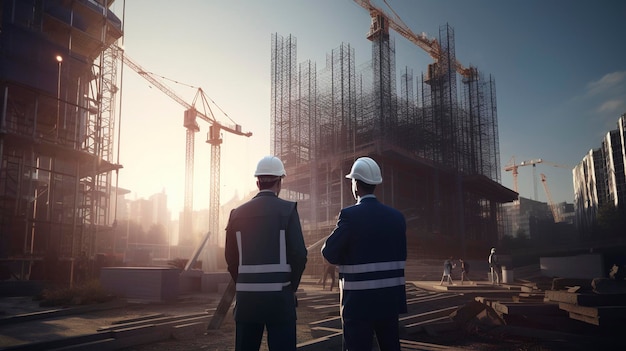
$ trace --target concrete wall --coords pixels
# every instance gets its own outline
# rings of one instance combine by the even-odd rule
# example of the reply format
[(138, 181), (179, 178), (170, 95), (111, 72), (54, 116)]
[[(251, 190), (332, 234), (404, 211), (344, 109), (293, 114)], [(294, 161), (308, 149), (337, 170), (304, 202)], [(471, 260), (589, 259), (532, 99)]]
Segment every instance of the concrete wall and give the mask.
[(540, 258), (540, 267), (542, 275), (549, 277), (572, 278), (589, 279), (605, 277), (607, 275), (603, 270), (603, 259), (601, 254), (586, 254), (584, 255), (557, 257), (544, 257)]
[(156, 267), (107, 267), (101, 269), (100, 278), (100, 282), (105, 289), (125, 298), (159, 302), (175, 300), (178, 296), (179, 292), (179, 269)]

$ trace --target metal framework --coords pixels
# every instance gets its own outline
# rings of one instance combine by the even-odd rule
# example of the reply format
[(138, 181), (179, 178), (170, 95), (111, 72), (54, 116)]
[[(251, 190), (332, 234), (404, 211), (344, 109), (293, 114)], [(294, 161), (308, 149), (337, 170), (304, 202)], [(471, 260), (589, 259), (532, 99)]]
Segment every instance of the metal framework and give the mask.
[[(3, 69), (0, 79), (1, 98), (0, 113), (0, 257), (11, 272), (21, 279), (56, 279), (72, 282), (72, 263), (82, 253), (91, 256), (112, 249), (112, 242), (107, 235), (112, 225), (113, 174), (120, 166), (115, 164), (113, 152), (117, 85), (117, 52), (106, 50), (122, 36), (122, 23), (108, 8), (112, 0), (62, 2), (63, 12), (38, 1), (3, 2), (3, 8), (0, 58)], [(54, 278), (51, 262), (59, 262)]]
[(453, 251), (460, 255), (479, 246), (491, 246), (498, 238), (498, 218), (501, 203), (512, 201), (516, 194), (498, 184), (500, 180), (495, 85), (492, 76), (486, 82), (476, 68), (463, 69), (462, 80), (458, 75), (459, 65), (454, 52), (454, 31), (449, 25), (440, 27), (437, 61), (429, 65), (427, 73), (414, 78), (412, 70), (405, 67), (399, 77), (399, 95), (396, 89), (395, 44), (386, 31), (370, 31), (368, 38), (372, 43), (372, 61), (357, 66), (353, 47), (344, 43), (327, 54), (325, 67), (316, 72), (314, 63), (307, 61), (300, 64), (296, 73), (296, 39), (291, 35), (284, 38), (275, 33), (272, 37), (272, 152), (284, 160), (288, 175), (283, 184), (283, 195), (297, 201), (310, 243), (331, 232), (340, 208), (352, 203), (349, 186), (342, 180), (356, 157), (367, 155), (375, 157), (382, 166), (384, 182), (376, 194), (382, 201), (400, 209), (407, 218), (410, 241), (418, 237), (425, 250), (432, 243), (449, 240)]

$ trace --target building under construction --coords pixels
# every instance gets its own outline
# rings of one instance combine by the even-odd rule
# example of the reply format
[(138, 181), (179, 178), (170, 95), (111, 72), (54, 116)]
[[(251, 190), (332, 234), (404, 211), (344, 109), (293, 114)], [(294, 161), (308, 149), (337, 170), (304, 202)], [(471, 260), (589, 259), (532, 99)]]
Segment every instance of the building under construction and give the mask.
[(327, 54), (325, 66), (318, 69), (316, 63), (309, 60), (298, 63), (296, 37), (272, 35), (271, 151), (284, 161), (287, 173), (281, 195), (299, 202), (299, 213), (305, 229), (308, 243), (313, 243), (327, 236), (334, 226), (340, 209), (353, 203), (349, 182), (344, 179), (356, 157), (370, 156), (380, 164), (384, 180), (375, 193), (381, 201), (402, 211), (406, 218), (411, 251), (421, 255), (483, 255), (497, 243), (500, 231), (498, 227), (501, 204), (515, 200), (518, 194), (500, 185), (500, 167), (495, 82), (491, 76), (485, 78), (476, 68), (467, 69), (465, 74), (458, 76), (455, 55), (453, 29), (447, 25), (441, 27), (438, 40), (442, 54), (437, 62), (430, 64), (427, 72), (417, 76), (408, 68), (403, 69), (397, 82), (394, 42), (387, 31), (370, 31), (368, 38), (372, 44), (372, 58), (367, 64), (357, 65), (354, 50), (349, 44), (343, 44)]
[(122, 36), (122, 21), (108, 9), (114, 0), (75, 0), (71, 1), (8, 0), (0, 2), (1, 27), (0, 40), (0, 183), (0, 255), (3, 279), (13, 276), (19, 279), (54, 279), (71, 282), (74, 264), (79, 257), (93, 257), (97, 248), (112, 244), (98, 242), (110, 239), (114, 201), (112, 179), (120, 166), (116, 164), (114, 146), (115, 98), (117, 91), (117, 51), (108, 49)]

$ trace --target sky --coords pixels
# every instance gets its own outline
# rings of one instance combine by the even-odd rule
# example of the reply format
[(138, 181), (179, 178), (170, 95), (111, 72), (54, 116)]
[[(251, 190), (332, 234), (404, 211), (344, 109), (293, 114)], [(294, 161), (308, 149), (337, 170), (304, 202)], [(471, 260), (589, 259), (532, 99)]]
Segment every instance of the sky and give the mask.
[[(492, 75), (496, 83), (501, 172), (501, 184), (513, 190), (513, 175), (503, 169), (514, 157), (516, 165), (525, 160), (542, 159), (548, 162), (532, 167), (519, 167), (519, 196), (546, 202), (547, 198), (539, 177), (544, 172), (554, 202), (573, 202), (572, 169), (592, 149), (599, 148), (606, 133), (616, 128), (618, 118), (626, 112), (626, 2), (619, 0), (386, 0), (413, 32), (438, 37), (439, 27), (448, 23), (455, 31), (456, 58), (466, 66), (476, 66), (486, 75)], [(148, 71), (160, 76), (169, 87), (191, 104), (199, 86), (216, 105), (209, 105), (217, 120), (227, 124), (232, 120), (254, 135), (246, 137), (224, 133), (221, 148), (221, 203), (255, 190), (254, 168), (261, 157), (270, 154), (271, 34), (296, 36), (298, 63), (310, 59), (323, 68), (326, 54), (343, 43), (349, 43), (355, 50), (357, 66), (370, 60), (371, 44), (366, 38), (370, 23), (369, 13), (352, 0), (220, 0), (187, 0), (175, 1), (153, 0), (117, 0), (111, 8), (124, 22), (124, 36), (121, 42), (127, 55)], [(124, 166), (119, 175), (119, 186), (131, 191), (129, 199), (142, 198), (165, 191), (174, 219), (183, 208), (185, 160), (185, 129), (183, 125), (183, 107), (129, 68), (120, 71), (121, 91), (117, 102), (120, 112), (119, 163)], [(200, 130), (195, 136), (194, 210), (209, 208), (210, 146), (206, 141), (209, 124), (199, 120)], [(396, 46), (396, 70), (410, 67), (417, 76), (433, 61), (426, 53), (392, 30)], [(388, 9), (382, 0), (375, 0), (377, 6)]]

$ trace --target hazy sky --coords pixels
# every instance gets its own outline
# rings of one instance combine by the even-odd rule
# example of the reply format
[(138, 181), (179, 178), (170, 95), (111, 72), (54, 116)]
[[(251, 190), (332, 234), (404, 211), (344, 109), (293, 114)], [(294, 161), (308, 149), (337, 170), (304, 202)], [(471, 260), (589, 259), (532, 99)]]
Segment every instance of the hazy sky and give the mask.
[[(626, 112), (626, 2), (619, 0), (509, 0), (387, 0), (414, 33), (424, 32), (430, 37), (437, 37), (440, 25), (449, 24), (455, 31), (456, 56), (463, 64), (477, 66), (485, 75), (492, 74), (496, 80), (501, 168), (514, 157), (517, 162), (538, 158), (573, 168), (590, 149), (599, 147), (604, 135), (615, 127), (619, 116)], [(119, 17), (125, 16), (124, 47), (128, 55), (150, 72), (187, 85), (165, 81), (179, 95), (191, 103), (197, 90), (186, 85), (200, 87), (234, 121), (253, 134), (250, 138), (225, 133), (221, 151), (221, 203), (236, 195), (242, 196), (255, 188), (253, 174), (257, 160), (270, 152), (270, 87), (271, 33), (297, 37), (298, 63), (311, 58), (319, 69), (324, 66), (326, 54), (343, 43), (348, 43), (355, 48), (357, 66), (370, 60), (371, 43), (364, 37), (371, 21), (368, 12), (351, 0), (228, 0), (217, 1), (209, 0), (117, 0), (112, 8)], [(119, 185), (132, 191), (131, 197), (145, 198), (164, 189), (171, 209), (176, 213), (182, 209), (184, 188), (185, 129), (183, 125), (184, 108), (127, 67), (123, 71), (122, 96), (117, 100), (122, 109), (120, 162), (124, 167), (120, 172)], [(209, 125), (199, 120), (201, 130), (196, 135), (195, 155), (194, 206), (195, 210), (208, 208), (210, 147), (205, 141)], [(547, 201), (538, 174), (544, 173), (554, 201), (574, 202), (571, 169), (539, 164), (536, 168), (538, 200)], [(432, 61), (428, 55), (392, 30), (396, 45), (396, 67), (398, 71), (407, 66), (418, 76)], [(534, 198), (532, 167), (519, 167), (520, 196)], [(512, 173), (502, 170), (502, 185), (513, 189)], [(221, 121), (229, 120), (212, 105), (216, 118)], [(383, 8), (383, 1), (375, 1)]]

